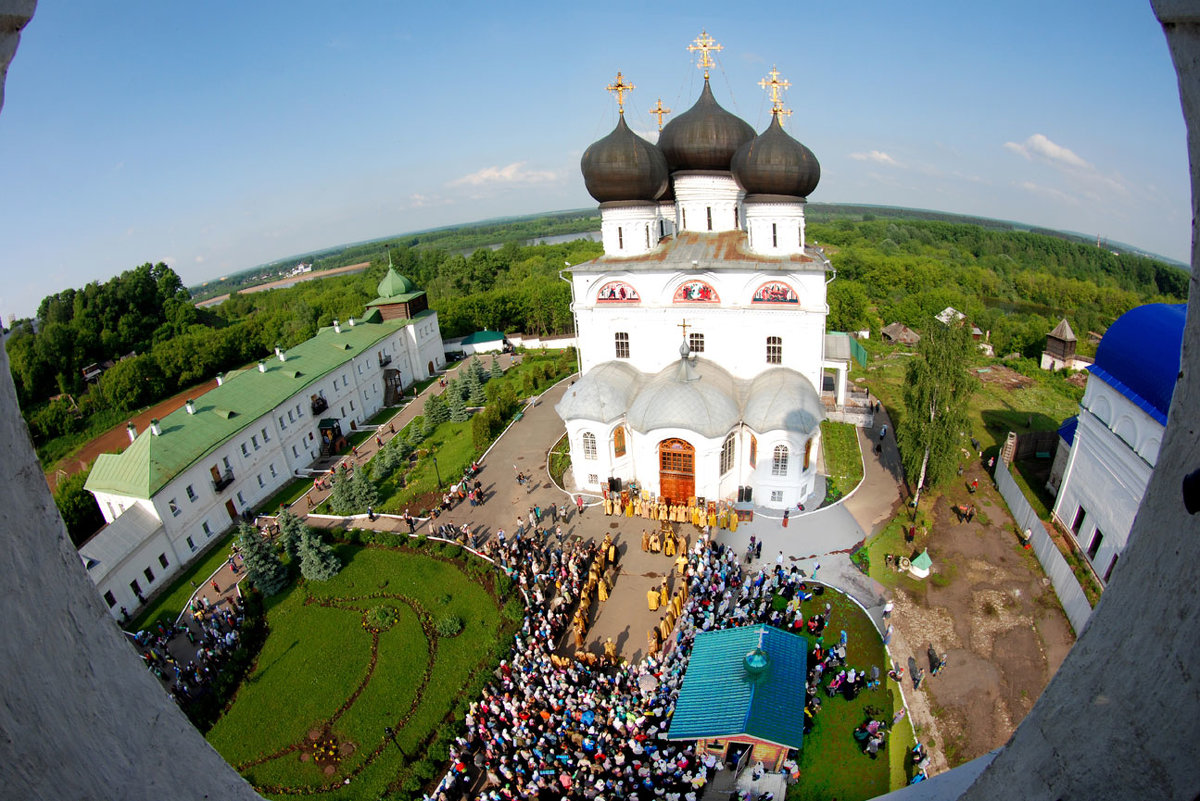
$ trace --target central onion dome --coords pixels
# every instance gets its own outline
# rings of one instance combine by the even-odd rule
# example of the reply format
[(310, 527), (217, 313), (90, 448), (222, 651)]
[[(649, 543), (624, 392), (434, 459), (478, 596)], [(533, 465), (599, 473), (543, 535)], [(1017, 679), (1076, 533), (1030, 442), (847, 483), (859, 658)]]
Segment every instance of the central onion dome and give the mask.
[(669, 177), (666, 159), (658, 147), (633, 133), (621, 114), (615, 129), (610, 134), (589, 146), (581, 158), (581, 167), (587, 191), (598, 202), (635, 201), (654, 201), (666, 190)]
[(758, 194), (806, 197), (815, 189), (820, 179), (820, 165), (812, 151), (784, 131), (779, 121), (779, 115), (773, 115), (773, 120), (766, 131), (740, 147), (733, 157), (731, 167), (736, 182), (748, 194)]
[(706, 78), (702, 93), (695, 105), (664, 126), (660, 134), (658, 143), (672, 172), (680, 170), (710, 170), (729, 171), (732, 157), (741, 146), (754, 138), (754, 131), (751, 126), (719, 105), (712, 94), (709, 82)]

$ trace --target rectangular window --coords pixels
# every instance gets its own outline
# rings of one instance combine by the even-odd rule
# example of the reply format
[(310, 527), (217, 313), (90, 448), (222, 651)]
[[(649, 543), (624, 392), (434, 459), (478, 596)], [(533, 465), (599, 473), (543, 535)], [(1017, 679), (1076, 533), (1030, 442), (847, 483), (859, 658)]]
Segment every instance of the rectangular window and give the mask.
[(277, 472), (274, 464), (272, 462), (269, 466), (270, 473), (273, 478), (277, 476)]
[(222, 457), (222, 462), (226, 472), (231, 470), (231, 465), (230, 461), (228, 457)]
[(298, 458), (298, 453), (297, 446), (293, 445), (292, 448), (293, 456), (294, 458)]
[(1118, 560), (1119, 554), (1114, 554), (1107, 569), (1104, 574), (1103, 579), (1106, 584), (1108, 583)]
[(106, 591), (103, 596), (103, 597), (109, 608), (116, 606), (116, 599), (111, 591)]
[(588, 480), (589, 484), (594, 485), (599, 483), (598, 474), (588, 474)]
[(165, 553), (159, 555), (158, 560), (161, 566), (161, 567), (165, 569), (169, 567), (169, 563)]
[(1098, 529), (1096, 529), (1087, 552), (1087, 556), (1089, 560), (1094, 560), (1101, 546), (1103, 539), (1103, 533)]
[(236, 495), (239, 505), (245, 507), (245, 501), (242, 492), (238, 491)]
[(189, 500), (194, 502), (197, 498), (193, 485), (188, 485), (185, 490), (187, 496)]
[(263, 428), (262, 427), (261, 431), (263, 442), (266, 443), (270, 442), (269, 433), (268, 435), (267, 429)]
[(173, 498), (169, 500), (168, 505), (172, 515), (175, 516), (179, 516), (181, 512), (180, 508), (178, 507), (176, 499)]
[(281, 414), (278, 418), (279, 425), (282, 430), (286, 430), (287, 426), (282, 415)]
[(336, 391), (338, 387), (338, 379), (335, 377), (333, 381), (333, 389), (336, 393)]
[(349, 400), (349, 404), (351, 411), (355, 411), (355, 405), (353, 400)]
[(772, 247), (778, 247), (777, 236), (777, 224), (772, 223)]
[(298, 403), (295, 408), (296, 415), (298, 418), (303, 416), (302, 413), (301, 409), (301, 405)]
[(241, 445), (241, 451), (244, 456), (249, 456), (249, 449), (247, 443), (243, 442)]
[(704, 334), (696, 333), (692, 333), (688, 335), (689, 337), (689, 348), (694, 353), (703, 353), (705, 349), (705, 338)]
[(256, 476), (258, 484), (260, 488), (264, 487), (264, 481), (261, 475), (262, 474), (257, 474)]
[(155, 576), (150, 567), (144, 569), (143, 573), (147, 581), (152, 584), (155, 580)]
[(259, 450), (261, 446), (260, 445), (257, 438), (257, 435), (251, 435), (251, 443), (255, 450)]
[(711, 207), (706, 207), (707, 217), (707, 230), (713, 230), (712, 211)]
[(623, 249), (623, 228), (619, 226), (618, 229), (618, 249)]
[(191, 536), (185, 538), (185, 541), (191, 552), (196, 552), (196, 547)]
[(591, 460), (597, 459), (597, 447), (595, 435), (589, 432), (585, 432), (582, 436), (583, 453), (584, 459)]
[(341, 405), (340, 410), (340, 414), (341, 418), (346, 416), (345, 407)]
[(767, 338), (766, 345), (766, 360), (768, 364), (782, 364), (782, 338), (773, 336)]
[(630, 358), (629, 334), (625, 332), (615, 332), (615, 354), (616, 358), (621, 358), (626, 359)]
[(771, 492), (771, 501), (777, 503), (783, 501), (783, 490), (775, 490)]
[(287, 415), (288, 413), (288, 418), (289, 422), (294, 422), (295, 420), (292, 409), (289, 409)]
[(141, 595), (141, 590), (140, 585), (137, 580), (134, 580), (129, 583), (130, 588), (136, 597)]
[(740, 228), (739, 211), (738, 207), (735, 206), (733, 210), (734, 216), (734, 224), (735, 229)]
[(682, 228), (687, 229), (686, 214), (686, 208), (681, 209), (682, 224)]
[(207, 520), (202, 522), (202, 529), (207, 536), (212, 536), (212, 531), (210, 525)]
[(650, 242), (650, 229), (648, 226), (645, 230), (646, 248), (649, 249), (651, 245)]
[(1086, 514), (1085, 509), (1079, 505), (1071, 527), (1072, 533), (1078, 536), (1081, 530)]

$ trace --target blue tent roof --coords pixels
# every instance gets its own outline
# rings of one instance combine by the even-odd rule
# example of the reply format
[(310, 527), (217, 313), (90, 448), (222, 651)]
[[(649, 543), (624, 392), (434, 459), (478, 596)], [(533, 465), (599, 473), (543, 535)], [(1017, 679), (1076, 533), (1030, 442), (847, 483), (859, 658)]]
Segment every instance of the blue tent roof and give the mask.
[[(804, 638), (764, 624), (701, 633), (696, 636), (668, 734), (670, 740), (750, 737), (798, 749), (802, 743), (808, 641)], [(746, 668), (746, 656), (757, 649), (765, 653), (767, 666), (756, 677)], [(762, 653), (755, 653), (761, 665)]]
[(1180, 368), (1182, 339), (1187, 305), (1150, 304), (1134, 308), (1123, 315), (1108, 329), (1101, 341), (1091, 373), (1103, 380), (1162, 424), (1166, 424), (1167, 414)]
[(1078, 414), (1065, 420), (1058, 430), (1058, 434), (1069, 446), (1073, 445), (1074, 436), (1078, 426)]

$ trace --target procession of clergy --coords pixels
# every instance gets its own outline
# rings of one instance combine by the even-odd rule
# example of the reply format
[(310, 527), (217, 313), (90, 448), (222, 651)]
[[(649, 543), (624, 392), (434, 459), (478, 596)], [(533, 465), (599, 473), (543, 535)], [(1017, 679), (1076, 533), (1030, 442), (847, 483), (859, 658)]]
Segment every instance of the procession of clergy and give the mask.
[(672, 504), (665, 499), (643, 497), (635, 492), (622, 491), (618, 494), (611, 492), (605, 492), (604, 505), (605, 514), (611, 516), (636, 517), (664, 522), (689, 523), (699, 528), (705, 527), (723, 529), (735, 532), (738, 526), (738, 516), (736, 511), (721, 503), (692, 499), (691, 503)]

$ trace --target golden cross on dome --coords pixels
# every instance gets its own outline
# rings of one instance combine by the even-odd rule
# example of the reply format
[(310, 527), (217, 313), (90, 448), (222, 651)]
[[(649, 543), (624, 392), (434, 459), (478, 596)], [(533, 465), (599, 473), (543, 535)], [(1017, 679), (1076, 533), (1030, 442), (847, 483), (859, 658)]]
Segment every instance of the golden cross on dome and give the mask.
[(630, 92), (635, 89), (634, 85), (625, 83), (621, 72), (619, 71), (616, 77), (615, 82), (607, 85), (606, 90), (615, 94), (618, 101), (619, 113), (623, 115), (624, 107), (623, 99), (625, 93)]
[(716, 65), (711, 56), (711, 52), (720, 52), (724, 47), (718, 43), (703, 29), (701, 35), (695, 39), (693, 45), (689, 45), (687, 49), (691, 52), (699, 51), (701, 54), (698, 62), (697, 67), (704, 70), (704, 76), (706, 80), (709, 78), (709, 69)]
[(774, 65), (768, 74), (770, 81), (765, 78), (759, 81), (760, 87), (768, 90), (771, 103), (771, 114), (777, 116), (790, 116), (792, 111), (784, 108), (783, 103), (782, 91), (788, 89), (791, 84), (786, 80), (779, 80), (779, 73)]
[(686, 323), (686, 319), (682, 319), (684, 320), (676, 327), (680, 327), (683, 331), (683, 335), (686, 342), (687, 339), (687, 328), (695, 326), (690, 326)]
[(657, 101), (656, 106), (650, 110), (651, 115), (654, 115), (658, 117), (658, 125), (660, 132), (664, 126), (662, 120), (665, 115), (671, 113), (671, 109), (662, 107), (661, 97)]

